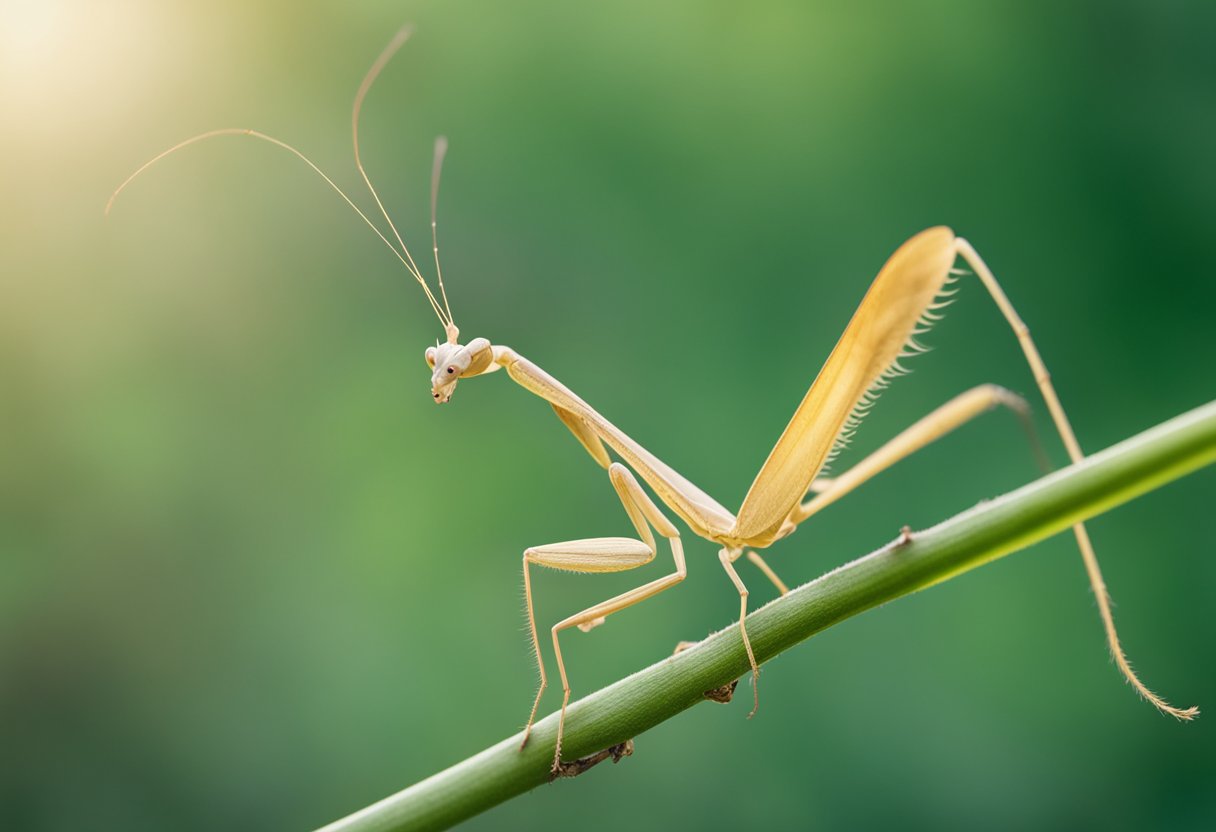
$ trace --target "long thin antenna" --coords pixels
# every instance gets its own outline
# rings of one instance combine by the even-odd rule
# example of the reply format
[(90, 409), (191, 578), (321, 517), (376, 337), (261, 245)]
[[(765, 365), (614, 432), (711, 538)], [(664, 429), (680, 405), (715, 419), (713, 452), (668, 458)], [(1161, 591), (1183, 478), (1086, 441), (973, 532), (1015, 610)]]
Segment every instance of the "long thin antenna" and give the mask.
[(452, 318), (441, 271), (437, 238), (437, 199), (443, 162), (448, 148), (448, 142), (446, 137), (441, 135), (435, 141), (431, 189), (431, 221), (433, 249), (438, 282), (445, 308), (450, 322)]
[(258, 131), (246, 128), (223, 128), (202, 133), (178, 143), (157, 155), (139, 167), (117, 187), (106, 203), (104, 214), (108, 216), (117, 197), (128, 185), (146, 170), (166, 157), (190, 145), (215, 137), (228, 135), (247, 136), (265, 141), (289, 151), (305, 163), (325, 181), (356, 213), (375, 233), (403, 264), (422, 287), (440, 322), (446, 327), (448, 322), (432, 293), (415, 266), (409, 263), (366, 215), (329, 176), (300, 151), (283, 141)]
[[(352, 140), (356, 166), (381, 212), (388, 223), (415, 275), (422, 282), (420, 271), (373, 185), (361, 161), (358, 137), (358, 125), (363, 101), (374, 82), (388, 62), (413, 33), (414, 29), (412, 25), (405, 25), (394, 37), (373, 64), (362, 81), (355, 97), (352, 110)], [(444, 322), (445, 327), (453, 323), (449, 313)]]

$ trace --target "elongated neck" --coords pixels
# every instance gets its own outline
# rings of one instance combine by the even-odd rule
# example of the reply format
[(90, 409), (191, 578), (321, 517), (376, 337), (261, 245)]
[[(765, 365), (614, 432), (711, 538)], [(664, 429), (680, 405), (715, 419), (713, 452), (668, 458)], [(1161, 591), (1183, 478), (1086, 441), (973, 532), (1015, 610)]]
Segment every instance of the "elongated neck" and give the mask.
[(506, 370), (510, 378), (522, 387), (549, 402), (578, 437), (581, 432), (568, 421), (566, 414), (584, 424), (600, 440), (609, 446), (644, 480), (653, 488), (662, 501), (682, 517), (696, 533), (713, 540), (728, 532), (734, 525), (734, 515), (695, 485), (659, 459), (609, 421), (562, 383), (532, 362), (505, 346), (493, 346), (494, 362)]

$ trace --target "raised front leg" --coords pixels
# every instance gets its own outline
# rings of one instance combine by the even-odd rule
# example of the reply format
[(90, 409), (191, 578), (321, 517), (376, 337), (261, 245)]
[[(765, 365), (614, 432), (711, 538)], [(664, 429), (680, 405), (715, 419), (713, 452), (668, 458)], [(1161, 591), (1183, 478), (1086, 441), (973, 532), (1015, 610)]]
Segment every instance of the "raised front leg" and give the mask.
[(528, 619), (540, 674), (540, 684), (521, 743), (521, 749), (526, 745), (547, 680), (535, 620), (529, 570), (530, 563), (575, 572), (613, 572), (635, 568), (651, 561), (658, 551), (651, 526), (670, 542), (675, 567), (673, 573), (586, 609), (557, 623), (550, 631), (563, 689), (563, 697), (552, 769), (555, 775), (561, 771), (561, 752), (565, 715), (570, 696), (570, 689), (558, 637), (559, 631), (574, 626), (587, 630), (601, 623), (608, 615), (637, 603), (682, 581), (687, 574), (679, 531), (661, 512), (624, 465), (613, 463), (609, 468), (610, 479), (641, 540), (622, 538), (593, 538), (533, 547), (526, 550), (523, 557), (523, 570)]

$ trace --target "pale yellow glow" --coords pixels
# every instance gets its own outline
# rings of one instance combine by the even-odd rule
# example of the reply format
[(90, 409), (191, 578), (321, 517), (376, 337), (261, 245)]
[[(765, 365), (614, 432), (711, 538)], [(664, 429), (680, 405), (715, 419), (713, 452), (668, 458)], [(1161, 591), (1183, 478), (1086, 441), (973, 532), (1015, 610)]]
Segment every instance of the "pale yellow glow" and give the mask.
[(164, 41), (173, 28), (167, 4), (136, 0), (6, 0), (0, 4), (0, 99), (3, 103), (4, 129), (10, 141), (63, 134), (63, 130), (107, 123), (106, 114), (127, 111), (158, 79), (149, 69), (171, 49)]

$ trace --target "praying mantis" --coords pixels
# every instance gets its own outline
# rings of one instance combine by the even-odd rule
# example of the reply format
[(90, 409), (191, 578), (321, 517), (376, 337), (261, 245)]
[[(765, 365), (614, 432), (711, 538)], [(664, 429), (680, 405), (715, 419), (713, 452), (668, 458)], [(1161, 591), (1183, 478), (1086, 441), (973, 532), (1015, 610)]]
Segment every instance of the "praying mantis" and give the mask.
[[(241, 128), (217, 129), (180, 142), (143, 164), (116, 189), (105, 209), (108, 214), (117, 196), (147, 168), (188, 145), (223, 135), (244, 135), (274, 144), (295, 155), (323, 179), (381, 239), (420, 286), (445, 335), (425, 352), (433, 402), (449, 404), (459, 382), (503, 371), (510, 380), (549, 403), (559, 419), (607, 475), (637, 537), (598, 537), (531, 546), (522, 553), (522, 570), (528, 625), (541, 679), (519, 744), (526, 747), (548, 681), (533, 604), (531, 567), (594, 573), (630, 570), (652, 562), (660, 552), (656, 535), (664, 539), (674, 567), (670, 573), (560, 620), (549, 630), (563, 693), (552, 765), (554, 774), (563, 772), (562, 741), (571, 689), (558, 635), (572, 627), (587, 632), (610, 616), (676, 586), (688, 576), (681, 533), (659, 502), (698, 536), (718, 546), (718, 561), (739, 595), (738, 633), (751, 670), (754, 714), (758, 705), (758, 665), (746, 630), (749, 590), (734, 565), (745, 556), (783, 595), (788, 589), (758, 552), (795, 532), (799, 525), (889, 467), (989, 410), (1002, 406), (1015, 412), (1029, 425), (1027, 403), (1021, 397), (993, 384), (980, 385), (943, 404), (838, 476), (826, 476), (826, 466), (839, 454), (883, 389), (906, 371), (900, 361), (926, 351), (917, 339), (933, 327), (964, 276), (974, 275), (988, 292), (1015, 335), (1069, 458), (1078, 463), (1084, 455), (1029, 331), (985, 261), (969, 242), (942, 225), (926, 229), (905, 242), (886, 261), (754, 480), (737, 513), (733, 513), (625, 433), (559, 380), (513, 349), (478, 336), (463, 344), (449, 304), (440, 264), (436, 221), (439, 180), (448, 142), (436, 140), (431, 186), (431, 240), (438, 294), (431, 289), (375, 189), (360, 159), (358, 128), (362, 104), (378, 75), (413, 32), (407, 26), (388, 44), (364, 77), (353, 102), (351, 127), (355, 165), (393, 236), (387, 236), (328, 175), (295, 147), (259, 131)], [(1161, 711), (1184, 721), (1196, 717), (1197, 708), (1175, 708), (1150, 690), (1133, 671), (1119, 640), (1101, 570), (1084, 524), (1072, 527), (1096, 600), (1109, 650), (1121, 674), (1143, 698)]]

